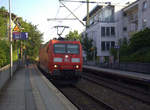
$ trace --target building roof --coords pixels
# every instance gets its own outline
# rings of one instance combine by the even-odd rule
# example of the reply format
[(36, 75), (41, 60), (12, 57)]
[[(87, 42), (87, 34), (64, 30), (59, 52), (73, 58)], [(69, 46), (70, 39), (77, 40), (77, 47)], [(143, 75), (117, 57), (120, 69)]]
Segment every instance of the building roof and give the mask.
[(131, 8), (132, 8), (137, 5), (138, 5), (139, 1), (140, 0), (137, 0), (133, 2), (127, 6), (122, 9), (122, 11), (126, 11)]
[[(96, 6), (90, 11), (89, 16), (90, 17), (100, 9), (104, 6), (98, 5)], [(86, 21), (87, 20), (87, 16), (86, 15), (83, 19), (83, 21)]]

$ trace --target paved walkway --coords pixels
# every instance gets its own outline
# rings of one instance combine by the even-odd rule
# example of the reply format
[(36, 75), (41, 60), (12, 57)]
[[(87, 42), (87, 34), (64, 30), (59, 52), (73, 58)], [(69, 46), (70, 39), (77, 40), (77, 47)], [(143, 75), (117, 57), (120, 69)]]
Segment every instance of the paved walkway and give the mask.
[(6, 86), (0, 91), (0, 110), (36, 110), (36, 107), (34, 102), (33, 99), (32, 91), (31, 86), (29, 83), (30, 82), (29, 79), (29, 73), (25, 74), (27, 70), (28, 69), (20, 69), (14, 76), (12, 80), (8, 82)]
[(21, 68), (14, 74), (13, 79), (9, 81), (5, 87), (0, 91), (0, 110), (77, 110), (77, 108), (62, 95), (45, 77), (39, 72), (35, 65), (31, 65), (27, 68)]

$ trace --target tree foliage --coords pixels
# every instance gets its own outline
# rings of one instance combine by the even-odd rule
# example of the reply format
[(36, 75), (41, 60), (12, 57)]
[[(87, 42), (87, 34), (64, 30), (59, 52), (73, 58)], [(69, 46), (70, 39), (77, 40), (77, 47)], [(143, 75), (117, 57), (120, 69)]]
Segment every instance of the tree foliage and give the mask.
[(121, 42), (120, 51), (120, 55), (121, 61), (126, 62), (150, 62), (150, 29), (147, 28), (143, 30), (136, 33), (133, 36), (132, 35), (128, 45), (127, 41), (124, 40), (122, 44)]
[[(25, 29), (21, 30), (23, 32), (28, 32), (29, 39), (24, 41), (19, 41), (21, 40), (14, 41), (13, 39), (13, 55), (15, 60), (15, 56), (17, 56), (17, 51), (20, 50), (20, 46), (21, 48), (22, 46), (24, 55), (28, 55), (30, 58), (35, 59), (38, 55), (39, 48), (42, 41), (42, 36), (43, 34), (38, 30), (36, 25), (34, 25), (31, 23), (29, 23), (25, 21), (22, 18), (18, 20), (18, 23), (22, 26), (20, 27)], [(10, 61), (10, 50), (9, 45), (10, 45), (8, 37), (8, 31), (7, 22), (9, 13), (8, 12), (5, 8), (6, 7), (1, 7), (0, 10), (0, 67), (1, 67), (9, 63)]]
[(93, 41), (94, 40), (90, 39), (86, 36), (83, 38), (82, 45), (83, 49), (85, 52), (87, 56), (86, 55), (87, 59), (88, 60), (92, 60), (93, 58), (93, 50), (95, 49), (96, 51), (96, 48), (94, 48), (92, 43)]
[(141, 31), (136, 33), (131, 37), (129, 45), (130, 52), (133, 53), (141, 49), (148, 47), (150, 47), (150, 29), (147, 28)]
[[(28, 23), (24, 21), (21, 19), (20, 22), (22, 28), (23, 26), (24, 30), (21, 30), (24, 32), (28, 32), (28, 36), (29, 36), (28, 40), (23, 41), (22, 46), (25, 47), (24, 52), (25, 55), (31, 57), (29, 58), (34, 59), (38, 56), (40, 45), (42, 42), (42, 38), (43, 34), (37, 29), (37, 26), (30, 23)], [(20, 45), (21, 45), (20, 41), (19, 44)]]
[(81, 41), (81, 36), (76, 29), (74, 32), (70, 31), (69, 34), (68, 34), (64, 37), (68, 40), (76, 40)]
[(0, 10), (0, 40), (7, 36), (7, 18), (9, 17), (5, 16), (3, 15), (5, 15), (7, 10), (3, 7), (1, 7)]

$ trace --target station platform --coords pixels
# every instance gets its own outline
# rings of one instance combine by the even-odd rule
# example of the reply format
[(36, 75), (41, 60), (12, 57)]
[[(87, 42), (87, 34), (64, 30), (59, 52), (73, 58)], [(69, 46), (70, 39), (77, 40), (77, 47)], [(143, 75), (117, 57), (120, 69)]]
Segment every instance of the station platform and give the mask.
[(29, 65), (28, 67), (24, 67), (20, 68), (19, 69), (14, 75), (12, 79), (5, 85), (0, 92), (0, 110), (77, 110), (77, 108), (61, 93), (58, 89), (53, 86), (53, 84), (48, 81), (40, 72), (37, 68), (36, 65)]
[(150, 82), (150, 74), (146, 74), (134, 72), (124, 71), (112, 69), (104, 68), (93, 66), (83, 65), (83, 69), (88, 69), (101, 72), (108, 74), (110, 74), (120, 76), (129, 78), (137, 80), (146, 82)]

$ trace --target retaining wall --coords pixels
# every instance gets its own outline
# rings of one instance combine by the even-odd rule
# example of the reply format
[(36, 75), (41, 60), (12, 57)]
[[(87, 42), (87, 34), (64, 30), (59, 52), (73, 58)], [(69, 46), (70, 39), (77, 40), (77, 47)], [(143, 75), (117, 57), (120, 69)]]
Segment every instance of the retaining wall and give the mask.
[[(0, 68), (0, 91), (2, 89), (7, 82), (9, 79), (10, 81), (10, 65), (8, 65), (2, 68)], [(18, 64), (18, 62), (15, 62), (13, 65), (13, 73), (17, 70)]]

